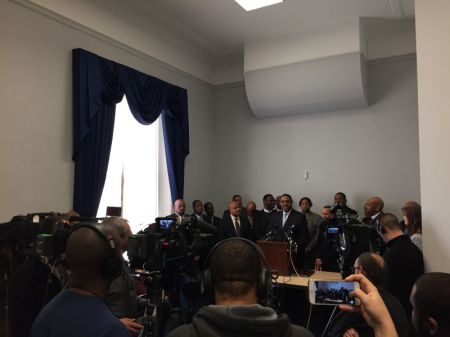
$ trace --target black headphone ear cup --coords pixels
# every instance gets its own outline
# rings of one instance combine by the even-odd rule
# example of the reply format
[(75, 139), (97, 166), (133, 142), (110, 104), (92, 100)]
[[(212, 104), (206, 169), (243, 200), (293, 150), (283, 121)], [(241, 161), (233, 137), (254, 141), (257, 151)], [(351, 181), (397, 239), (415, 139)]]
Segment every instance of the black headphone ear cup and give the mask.
[(260, 300), (261, 301), (265, 301), (270, 295), (272, 288), (272, 274), (270, 270), (265, 269), (261, 271), (258, 282), (258, 296)]
[(211, 274), (209, 269), (205, 269), (202, 274), (201, 283), (201, 291), (202, 295), (213, 298), (213, 286), (212, 281)]
[(123, 263), (120, 257), (116, 255), (114, 251), (112, 250), (110, 255), (105, 258), (102, 263), (101, 270), (102, 275), (104, 278), (112, 281), (113, 280), (121, 275), (123, 270)]

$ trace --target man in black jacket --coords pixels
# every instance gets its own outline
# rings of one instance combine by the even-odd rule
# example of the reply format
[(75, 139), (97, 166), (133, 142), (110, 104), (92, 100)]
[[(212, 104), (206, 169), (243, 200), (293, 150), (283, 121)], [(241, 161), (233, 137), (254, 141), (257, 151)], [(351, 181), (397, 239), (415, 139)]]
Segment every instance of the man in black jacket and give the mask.
[(277, 241), (293, 241), (297, 246), (297, 256), (300, 258), (299, 265), (303, 266), (304, 261), (304, 252), (309, 240), (309, 235), (306, 217), (302, 213), (295, 211), (292, 207), (292, 197), (288, 194), (282, 194), (280, 201), (282, 210), (273, 215), (272, 219), (273, 225), (278, 229), (278, 234), (276, 237)]
[(386, 243), (387, 249), (383, 256), (386, 262), (389, 274), (389, 283), (388, 290), (399, 299), (408, 317), (411, 317), (412, 307), (409, 298), (410, 294), (415, 282), (424, 272), (424, 265), (422, 253), (418, 247), (412, 243), (409, 237), (402, 232), (401, 226), (397, 218), (392, 213), (384, 213), (380, 220), (380, 226), (381, 233)]
[(379, 197), (378, 196), (374, 196), (369, 198), (366, 202), (364, 206), (364, 210), (365, 216), (362, 220), (363, 223), (369, 225), (374, 226), (378, 226), (379, 222), (379, 220), (381, 217), (383, 213), (384, 204), (383, 200)]
[(229, 210), (225, 214), (218, 231), (218, 240), (220, 241), (228, 238), (235, 237), (241, 237), (245, 238), (250, 239), (250, 226), (247, 219), (241, 213), (241, 208), (239, 203), (233, 200), (229, 205)]
[(262, 287), (261, 280), (271, 275), (261, 268), (261, 258), (256, 247), (249, 242), (238, 239), (231, 239), (219, 244), (214, 249), (210, 258), (208, 277), (209, 281), (204, 283), (213, 294), (215, 305), (205, 306), (194, 316), (192, 324), (182, 326), (169, 333), (168, 337), (201, 336), (216, 336), (239, 337), (243, 336), (274, 337), (312, 337), (311, 333), (306, 329), (291, 324), (286, 314), (278, 316), (272, 308), (262, 306), (258, 304), (267, 294), (263, 294), (262, 288), (269, 290), (271, 284), (264, 284), (269, 287)]
[(250, 239), (255, 242), (262, 239), (268, 231), (270, 224), (269, 218), (261, 211), (256, 210), (256, 205), (254, 201), (249, 201), (247, 204), (247, 217), (250, 227)]
[(193, 201), (192, 205), (193, 211), (193, 215), (192, 213), (191, 217), (195, 217), (198, 219), (196, 220), (205, 221), (205, 217), (203, 214), (203, 205), (201, 201), (197, 199)]
[(273, 195), (271, 194), (265, 194), (263, 198), (263, 203), (264, 207), (261, 211), (268, 219), (272, 218), (270, 217), (277, 212), (277, 210), (275, 206), (275, 199)]
[(221, 221), (222, 220), (218, 217), (214, 215), (214, 205), (211, 203), (213, 202), (206, 202), (204, 205), (204, 209), (206, 214), (204, 216), (204, 220), (209, 223), (213, 225), (217, 228), (219, 228)]

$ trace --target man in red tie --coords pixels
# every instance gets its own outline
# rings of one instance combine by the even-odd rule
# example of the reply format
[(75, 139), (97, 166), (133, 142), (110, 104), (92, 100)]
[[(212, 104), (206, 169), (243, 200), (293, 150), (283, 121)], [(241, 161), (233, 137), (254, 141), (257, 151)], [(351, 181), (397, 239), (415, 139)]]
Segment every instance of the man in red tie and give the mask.
[(229, 210), (223, 219), (219, 229), (219, 236), (218, 234), (219, 241), (232, 237), (239, 237), (250, 238), (250, 227), (249, 223), (247, 219), (241, 216), (241, 208), (239, 203), (235, 201), (230, 203), (228, 208)]

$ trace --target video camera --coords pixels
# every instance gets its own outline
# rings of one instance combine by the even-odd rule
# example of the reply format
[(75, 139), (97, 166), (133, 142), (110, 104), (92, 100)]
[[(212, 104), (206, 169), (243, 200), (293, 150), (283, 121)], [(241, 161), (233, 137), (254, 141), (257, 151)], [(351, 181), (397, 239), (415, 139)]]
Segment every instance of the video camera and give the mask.
[(150, 225), (144, 230), (135, 235), (131, 235), (128, 242), (128, 255), (132, 269), (143, 269), (145, 273), (141, 270), (134, 271), (144, 278), (147, 291), (147, 308), (146, 315), (143, 320), (145, 336), (161, 336), (168, 319), (173, 319), (176, 313), (187, 314), (192, 308), (182, 308), (181, 297), (185, 298), (186, 302), (190, 303), (194, 302), (196, 298), (187, 298), (191, 295), (183, 290), (190, 288), (199, 288), (199, 280), (201, 260), (213, 245), (214, 238), (213, 234), (217, 231), (214, 226), (199, 220), (195, 217), (176, 217), (171, 216), (155, 218), (155, 223)]
[(185, 217), (181, 218), (168, 216), (170, 217), (159, 217), (155, 219), (155, 223), (144, 230), (135, 235), (130, 236), (128, 244), (128, 255), (131, 260), (138, 260), (144, 262), (146, 270), (151, 271), (158, 270), (163, 272), (166, 269), (176, 266), (180, 269), (183, 269), (191, 263), (190, 259), (195, 256), (200, 255), (211, 247), (213, 242), (213, 235), (216, 231), (215, 227), (207, 223), (200, 221), (195, 217)]
[(378, 235), (375, 227), (366, 225), (358, 221), (354, 215), (346, 214), (332, 219), (331, 219), (326, 226), (323, 234), (324, 240), (328, 241), (333, 250), (334, 248), (339, 256), (338, 261), (339, 268), (343, 276), (348, 276), (351, 272), (353, 264), (357, 257), (364, 252), (369, 251), (376, 251), (379, 245)]

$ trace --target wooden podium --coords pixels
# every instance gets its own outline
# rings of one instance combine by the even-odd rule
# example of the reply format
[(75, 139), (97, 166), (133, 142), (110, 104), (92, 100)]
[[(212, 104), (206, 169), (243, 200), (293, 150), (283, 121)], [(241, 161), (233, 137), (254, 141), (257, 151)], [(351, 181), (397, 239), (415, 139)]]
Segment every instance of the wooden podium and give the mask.
[(289, 260), (288, 243), (284, 242), (266, 241), (257, 241), (257, 245), (260, 247), (266, 258), (268, 265), (271, 270), (276, 270), (279, 275), (285, 276), (289, 275)]

